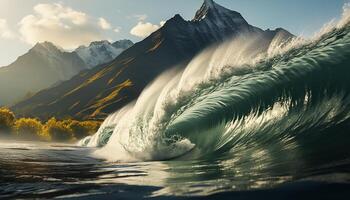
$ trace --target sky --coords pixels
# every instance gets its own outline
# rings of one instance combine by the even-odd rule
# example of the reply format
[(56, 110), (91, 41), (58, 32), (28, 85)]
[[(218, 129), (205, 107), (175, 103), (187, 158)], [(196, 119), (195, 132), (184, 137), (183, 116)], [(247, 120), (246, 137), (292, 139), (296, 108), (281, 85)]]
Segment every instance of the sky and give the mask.
[[(0, 66), (5, 66), (15, 61), (17, 57), (24, 54), (37, 42), (50, 41), (67, 50), (72, 50), (81, 45), (86, 45), (95, 40), (107, 40), (114, 41), (122, 39), (129, 39), (138, 42), (163, 25), (165, 21), (177, 14), (188, 20), (192, 19), (204, 0), (0, 0)], [(350, 0), (216, 0), (216, 2), (226, 7), (239, 12), (251, 24), (263, 29), (283, 27), (296, 35), (301, 35), (305, 37), (310, 37), (326, 23), (341, 16), (343, 5)]]

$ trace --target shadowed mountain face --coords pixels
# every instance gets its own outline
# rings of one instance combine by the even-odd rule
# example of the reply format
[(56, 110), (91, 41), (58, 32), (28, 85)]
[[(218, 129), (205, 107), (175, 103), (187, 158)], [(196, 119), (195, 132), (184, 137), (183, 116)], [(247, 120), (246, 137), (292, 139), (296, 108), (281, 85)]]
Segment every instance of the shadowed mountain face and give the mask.
[(282, 29), (278, 29), (274, 31), (264, 31), (248, 24), (244, 18), (237, 12), (225, 8), (217, 4), (211, 0), (206, 0), (202, 6), (197, 12), (193, 20), (189, 21), (185, 21), (180, 15), (176, 15), (172, 18), (161, 28), (142, 41), (134, 45), (122, 53), (114, 60), (106, 65), (102, 65), (93, 69), (85, 71), (67, 81), (60, 84), (53, 88), (41, 91), (31, 98), (17, 104), (12, 108), (18, 113), (24, 115), (29, 115), (44, 118), (52, 116), (60, 117), (71, 116), (84, 119), (89, 118), (103, 118), (108, 114), (117, 110), (136, 98), (147, 85), (158, 75), (168, 69), (175, 66), (181, 66), (186, 63), (198, 53), (205, 48), (213, 44), (224, 41), (225, 39), (234, 37), (239, 34), (252, 33), (259, 34), (269, 42), (277, 35), (289, 38), (293, 35)]

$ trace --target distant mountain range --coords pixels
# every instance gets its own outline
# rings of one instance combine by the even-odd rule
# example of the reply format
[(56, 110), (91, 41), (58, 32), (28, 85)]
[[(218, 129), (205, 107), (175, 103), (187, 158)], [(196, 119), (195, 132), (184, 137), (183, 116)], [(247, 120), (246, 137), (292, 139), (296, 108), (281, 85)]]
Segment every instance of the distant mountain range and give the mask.
[(8, 66), (2, 67), (0, 69), (0, 92), (1, 96), (0, 101), (0, 105), (10, 105), (16, 102), (32, 95), (41, 90), (69, 79), (83, 70), (90, 69), (94, 67), (108, 62), (114, 59), (123, 51), (134, 44), (128, 40), (122, 40), (112, 44), (107, 41), (100, 41), (91, 43), (88, 47), (82, 46), (72, 52), (67, 52), (60, 48), (49, 42), (38, 43), (24, 55), (19, 57), (16, 61)]
[[(191, 60), (194, 56), (207, 47), (216, 43), (222, 42), (229, 38), (233, 38), (240, 34), (246, 34), (251, 33), (258, 34), (267, 41), (271, 42), (276, 36), (285, 40), (295, 37), (284, 29), (268, 30), (265, 31), (251, 25), (242, 17), (240, 13), (225, 8), (211, 0), (205, 0), (202, 6), (196, 13), (194, 18), (189, 21), (184, 20), (180, 15), (176, 15), (167, 21), (164, 26), (140, 42), (134, 45), (123, 52), (112, 61), (106, 65), (101, 65), (90, 70), (84, 71), (71, 79), (51, 88), (41, 91), (32, 97), (13, 106), (13, 110), (22, 115), (46, 118), (53, 116), (61, 118), (69, 116), (81, 119), (103, 118), (110, 113), (117, 110), (126, 104), (134, 100), (149, 83), (158, 75), (168, 69), (175, 66), (183, 66)], [(78, 49), (78, 54), (86, 56), (86, 61), (91, 57)]]
[(92, 68), (99, 65), (107, 63), (111, 61), (116, 58), (119, 54), (133, 45), (133, 42), (129, 40), (124, 40), (116, 41), (116, 42), (112, 44), (108, 41), (104, 40), (106, 41), (100, 41), (92, 42), (88, 47), (84, 46), (81, 46), (75, 50), (79, 57), (84, 61), (88, 68)]

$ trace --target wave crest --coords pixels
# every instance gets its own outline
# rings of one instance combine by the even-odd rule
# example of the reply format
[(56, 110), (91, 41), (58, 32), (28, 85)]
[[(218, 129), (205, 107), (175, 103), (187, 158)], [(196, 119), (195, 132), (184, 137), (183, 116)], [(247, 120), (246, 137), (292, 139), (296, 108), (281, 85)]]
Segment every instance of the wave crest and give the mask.
[(205, 157), (233, 155), (251, 151), (255, 152), (263, 149), (270, 152), (277, 152), (280, 157), (282, 152), (316, 150), (315, 145), (311, 145), (312, 141), (333, 133), (338, 127), (348, 123), (350, 115), (349, 79), (350, 45), (349, 6), (345, 6), (343, 18), (338, 22), (330, 25), (310, 41), (299, 38), (284, 40), (278, 35), (271, 41), (260, 35), (242, 35), (217, 47), (209, 48), (192, 60), (184, 70), (175, 69), (162, 74), (145, 90), (136, 102), (129, 105), (107, 118), (96, 135), (80, 143), (89, 146), (104, 147), (95, 154), (113, 160), (141, 160), (190, 159)]

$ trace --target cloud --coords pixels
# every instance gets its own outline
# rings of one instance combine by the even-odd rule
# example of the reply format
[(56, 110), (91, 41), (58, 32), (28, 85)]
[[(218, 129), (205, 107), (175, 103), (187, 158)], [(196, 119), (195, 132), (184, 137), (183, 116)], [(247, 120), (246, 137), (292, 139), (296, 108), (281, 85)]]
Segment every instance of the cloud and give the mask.
[(111, 26), (109, 22), (103, 18), (95, 18), (83, 12), (75, 10), (60, 3), (54, 3), (50, 4), (39, 4), (34, 7), (34, 13), (26, 16), (19, 22), (19, 32), (21, 35), (21, 39), (30, 44), (34, 44), (38, 42), (49, 41), (54, 43), (66, 49), (73, 49), (81, 45), (86, 45), (93, 41), (105, 39), (103, 35), (106, 30), (111, 29)]
[(144, 38), (149, 36), (149, 35), (157, 30), (165, 24), (165, 22), (163, 21), (160, 22), (160, 25), (153, 24), (149, 22), (147, 22), (139, 21), (138, 24), (131, 29), (130, 34), (131, 34), (138, 37)]
[(7, 20), (3, 19), (0, 18), (0, 38), (9, 39), (11, 39), (15, 38), (15, 34), (11, 31), (8, 25)]
[(149, 17), (145, 14), (140, 14), (142, 15), (133, 15), (133, 17), (137, 19), (139, 21), (144, 21)]
[(121, 29), (120, 27), (116, 27), (113, 31), (117, 33), (119, 33)]
[(112, 28), (111, 24), (105, 19), (103, 18), (99, 18), (99, 22), (98, 22), (101, 28), (105, 30), (108, 30)]

